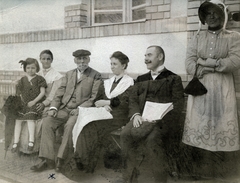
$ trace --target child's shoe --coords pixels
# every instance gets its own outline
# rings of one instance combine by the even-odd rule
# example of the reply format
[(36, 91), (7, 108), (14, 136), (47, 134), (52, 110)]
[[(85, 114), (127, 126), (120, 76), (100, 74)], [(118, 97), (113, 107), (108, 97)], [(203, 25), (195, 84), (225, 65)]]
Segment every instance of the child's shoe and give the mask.
[(34, 142), (29, 141), (28, 146), (28, 151), (33, 151), (34, 146)]
[(14, 143), (12, 148), (11, 151), (13, 153), (17, 152), (18, 147), (18, 143)]

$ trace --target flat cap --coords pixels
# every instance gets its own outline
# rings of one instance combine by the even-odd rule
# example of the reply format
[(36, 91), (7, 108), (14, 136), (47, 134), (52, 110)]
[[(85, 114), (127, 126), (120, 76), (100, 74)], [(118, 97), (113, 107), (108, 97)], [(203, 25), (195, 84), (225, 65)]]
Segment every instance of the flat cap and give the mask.
[(91, 55), (91, 52), (87, 50), (79, 49), (81, 50), (78, 50), (74, 51), (72, 55), (75, 57), (86, 56)]

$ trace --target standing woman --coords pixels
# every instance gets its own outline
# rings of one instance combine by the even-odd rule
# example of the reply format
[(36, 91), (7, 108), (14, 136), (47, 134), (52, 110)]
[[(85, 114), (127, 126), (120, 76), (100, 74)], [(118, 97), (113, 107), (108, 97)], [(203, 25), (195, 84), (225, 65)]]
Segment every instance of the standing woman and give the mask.
[[(99, 108), (99, 107), (103, 107), (113, 115), (113, 119), (101, 120), (94, 121), (86, 125), (82, 130), (77, 139), (76, 147), (75, 152), (75, 157), (77, 160), (78, 169), (82, 169), (87, 172), (93, 172), (96, 166), (100, 151), (100, 148), (103, 142), (105, 136), (111, 132), (125, 125), (128, 121), (128, 88), (134, 84), (133, 79), (127, 75), (126, 76), (125, 69), (127, 68), (129, 60), (127, 56), (119, 51), (115, 51), (110, 58), (111, 62), (111, 69), (114, 75), (113, 77), (104, 81), (104, 86), (100, 87), (99, 90), (98, 95), (96, 99), (95, 106)], [(78, 124), (78, 120), (75, 125), (76, 127)]]
[(198, 11), (198, 15), (201, 22), (203, 24), (207, 23), (208, 29), (204, 31), (198, 31), (197, 35), (192, 40), (187, 50), (186, 65), (187, 74), (194, 75), (196, 69), (197, 67), (197, 76), (208, 91), (206, 94), (199, 96), (188, 96), (187, 112), (184, 129), (183, 138), (183, 142), (188, 145), (202, 149), (215, 152), (218, 151), (235, 151), (239, 150), (239, 131), (238, 124), (237, 107), (234, 84), (233, 77), (233, 72), (240, 68), (240, 37), (239, 33), (232, 31), (225, 30), (227, 19), (226, 7), (220, 0), (213, 0), (202, 3)]

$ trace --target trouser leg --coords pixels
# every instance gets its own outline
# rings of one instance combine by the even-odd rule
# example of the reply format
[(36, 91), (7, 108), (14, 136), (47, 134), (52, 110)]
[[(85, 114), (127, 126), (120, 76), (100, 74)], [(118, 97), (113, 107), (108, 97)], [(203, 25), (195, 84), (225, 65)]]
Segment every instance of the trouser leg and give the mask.
[(75, 124), (78, 116), (74, 115), (75, 116), (70, 116), (65, 125), (64, 126), (64, 132), (61, 145), (60, 146), (58, 152), (57, 157), (62, 159), (66, 159), (69, 153), (73, 153), (73, 148), (72, 135), (72, 131)]
[(131, 179), (132, 174), (133, 170), (136, 166), (136, 150), (137, 142), (134, 141), (131, 135), (131, 129), (133, 128), (133, 124), (131, 120), (124, 128), (121, 133), (120, 138), (120, 142), (122, 150), (122, 156), (123, 166), (122, 175), (124, 180), (126, 181), (130, 181)]
[(167, 157), (166, 153), (164, 149), (163, 141), (164, 139), (162, 138), (163, 134), (162, 130), (157, 126), (155, 126), (153, 130), (147, 137), (145, 141), (145, 143), (147, 155), (149, 163), (151, 166), (154, 178), (156, 183), (160, 183), (167, 182), (167, 170), (166, 172), (167, 164)]
[(47, 116), (47, 117), (43, 119), (42, 128), (42, 132), (40, 146), (39, 157), (41, 157), (46, 158), (51, 160), (55, 160), (55, 153), (54, 149), (55, 139), (55, 133), (56, 129), (67, 121), (68, 117), (68, 111), (64, 110), (59, 110), (57, 116), (55, 117)]

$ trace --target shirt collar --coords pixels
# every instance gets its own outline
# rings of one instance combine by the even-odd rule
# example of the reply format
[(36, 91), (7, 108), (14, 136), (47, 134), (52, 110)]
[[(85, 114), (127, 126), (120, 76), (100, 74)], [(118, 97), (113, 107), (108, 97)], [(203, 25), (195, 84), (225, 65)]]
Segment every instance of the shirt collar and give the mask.
[(221, 30), (212, 31), (214, 30), (208, 30), (209, 33), (218, 35), (223, 29), (219, 29)]
[(81, 71), (77, 68), (78, 73), (82, 74), (90, 67), (85, 68), (83, 71)]
[(47, 72), (51, 70), (52, 68), (51, 67), (47, 69), (43, 69), (44, 72)]
[(163, 71), (164, 67), (164, 65), (160, 65), (162, 66), (158, 66), (156, 70), (154, 71), (151, 70), (151, 75), (158, 75)]
[(122, 78), (124, 74), (122, 74), (118, 76), (114, 75), (115, 79), (114, 80), (115, 82), (121, 79)]

